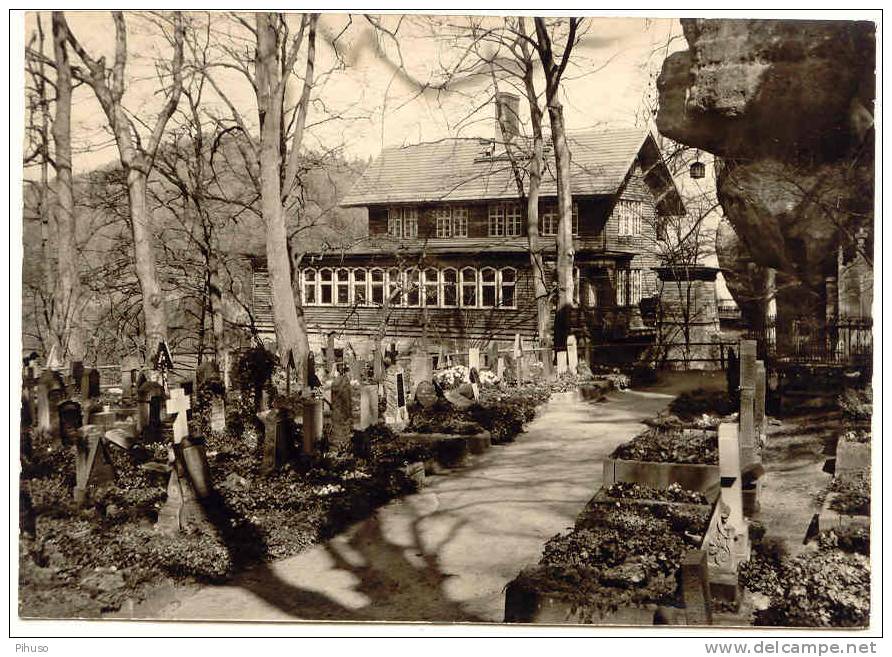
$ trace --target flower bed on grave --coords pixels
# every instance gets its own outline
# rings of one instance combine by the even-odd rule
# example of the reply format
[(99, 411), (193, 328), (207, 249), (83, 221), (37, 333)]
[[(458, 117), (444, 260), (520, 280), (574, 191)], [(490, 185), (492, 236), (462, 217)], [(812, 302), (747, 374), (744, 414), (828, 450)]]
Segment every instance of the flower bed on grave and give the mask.
[(870, 566), (869, 562), (870, 534), (869, 528), (857, 525), (823, 530), (817, 537), (816, 548), (793, 558), (789, 556), (783, 543), (776, 540), (753, 537), (753, 553), (749, 561), (741, 565), (740, 580), (749, 590), (768, 596), (768, 606), (755, 612), (754, 624), (761, 626), (806, 627), (863, 627), (869, 624), (870, 588)]
[(716, 431), (682, 428), (677, 424), (663, 422), (647, 429), (630, 441), (619, 446), (604, 462), (604, 484), (619, 482), (637, 483), (656, 488), (666, 488), (673, 484), (708, 494), (713, 498), (717, 493), (720, 479), (718, 463), (718, 440)]
[(260, 455), (243, 438), (211, 433), (206, 439), (215, 495), (206, 507), (211, 522), (191, 532), (166, 537), (153, 526), (166, 495), (166, 474), (138, 467), (141, 460), (164, 462), (167, 444), (137, 446), (129, 453), (117, 448), (108, 449), (116, 472), (115, 484), (95, 492), (90, 507), (79, 509), (73, 502), (74, 458), (71, 448), (54, 448), (41, 438), (34, 437), (33, 458), (23, 464), (23, 489), (29, 493), (35, 517), (35, 535), (20, 542), (20, 615), (27, 617), (94, 617), (119, 608), (125, 601), (142, 599), (151, 588), (171, 583), (223, 581), (237, 571), (261, 561), (288, 557), (338, 532), (391, 499), (417, 489), (406, 469), (406, 463), (425, 458), (424, 446), (404, 442), (383, 426), (365, 442), (369, 449), (357, 457), (350, 445), (340, 446), (311, 459), (294, 459), (282, 471), (266, 476), (260, 475)]
[(652, 624), (658, 606), (677, 607), (680, 601), (678, 570), (686, 553), (703, 545), (713, 509), (702, 494), (676, 486), (660, 489), (633, 484), (615, 484), (600, 490), (577, 518), (574, 528), (549, 540), (538, 565), (523, 572), (507, 586), (505, 621), (510, 622)]

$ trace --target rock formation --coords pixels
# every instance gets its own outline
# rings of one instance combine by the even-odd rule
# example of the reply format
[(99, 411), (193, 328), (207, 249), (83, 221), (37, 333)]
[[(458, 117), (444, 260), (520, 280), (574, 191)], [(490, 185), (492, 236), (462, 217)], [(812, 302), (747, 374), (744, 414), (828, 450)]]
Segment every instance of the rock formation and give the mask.
[(872, 253), (874, 171), (875, 25), (866, 22), (699, 19), (681, 20), (689, 50), (672, 54), (664, 63), (658, 86), (661, 101), (656, 124), (662, 133), (678, 142), (716, 154), (717, 196), (734, 231), (719, 231), (718, 256), (732, 293), (749, 316), (759, 308), (768, 278), (776, 277), (778, 316), (789, 318), (803, 316), (823, 318), (827, 309), (826, 278), (836, 277), (838, 248), (851, 251), (859, 228), (868, 229), (868, 253)]

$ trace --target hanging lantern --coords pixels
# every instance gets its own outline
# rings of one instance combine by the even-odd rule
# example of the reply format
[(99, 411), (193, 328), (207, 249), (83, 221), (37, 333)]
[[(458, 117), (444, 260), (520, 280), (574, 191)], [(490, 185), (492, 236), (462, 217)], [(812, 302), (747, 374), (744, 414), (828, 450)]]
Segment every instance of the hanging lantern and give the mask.
[(696, 179), (701, 179), (705, 177), (705, 163), (698, 161), (693, 162), (690, 166), (690, 174), (691, 178)]

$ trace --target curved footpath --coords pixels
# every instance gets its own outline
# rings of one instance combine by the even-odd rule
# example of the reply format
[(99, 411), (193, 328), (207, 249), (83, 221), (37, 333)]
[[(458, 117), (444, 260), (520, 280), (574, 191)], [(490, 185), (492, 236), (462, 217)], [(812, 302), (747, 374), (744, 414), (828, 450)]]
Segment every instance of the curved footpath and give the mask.
[(555, 395), (514, 444), (496, 446), (472, 460), (468, 467), (430, 478), (422, 492), (391, 502), (341, 534), (298, 555), (252, 569), (223, 586), (180, 589), (164, 604), (150, 602), (120, 616), (175, 620), (289, 620), (502, 622), (504, 587), (525, 565), (537, 562), (546, 539), (568, 527), (602, 482), (602, 459), (641, 430), (641, 421), (658, 413), (672, 397), (650, 392), (626, 391), (612, 394), (606, 403), (585, 403), (570, 393)]

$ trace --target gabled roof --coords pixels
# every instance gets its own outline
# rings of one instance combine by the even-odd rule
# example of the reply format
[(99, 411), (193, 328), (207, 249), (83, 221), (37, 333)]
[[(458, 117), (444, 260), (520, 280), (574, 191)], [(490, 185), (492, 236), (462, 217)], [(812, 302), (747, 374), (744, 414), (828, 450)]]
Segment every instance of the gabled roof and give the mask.
[[(493, 143), (487, 139), (464, 138), (386, 149), (372, 162), (341, 203), (344, 207), (388, 204), (487, 200), (518, 198), (518, 192), (510, 160), (497, 152), (494, 157), (487, 153)], [(584, 196), (612, 195), (618, 192), (637, 157), (646, 173), (649, 184), (666, 192), (662, 197), (669, 200), (673, 206), (681, 207), (681, 201), (652, 136), (647, 130), (629, 129), (625, 130), (592, 131), (567, 134), (571, 155), (571, 190), (573, 195)], [(540, 192), (543, 197), (557, 195), (554, 158), (549, 147)]]

